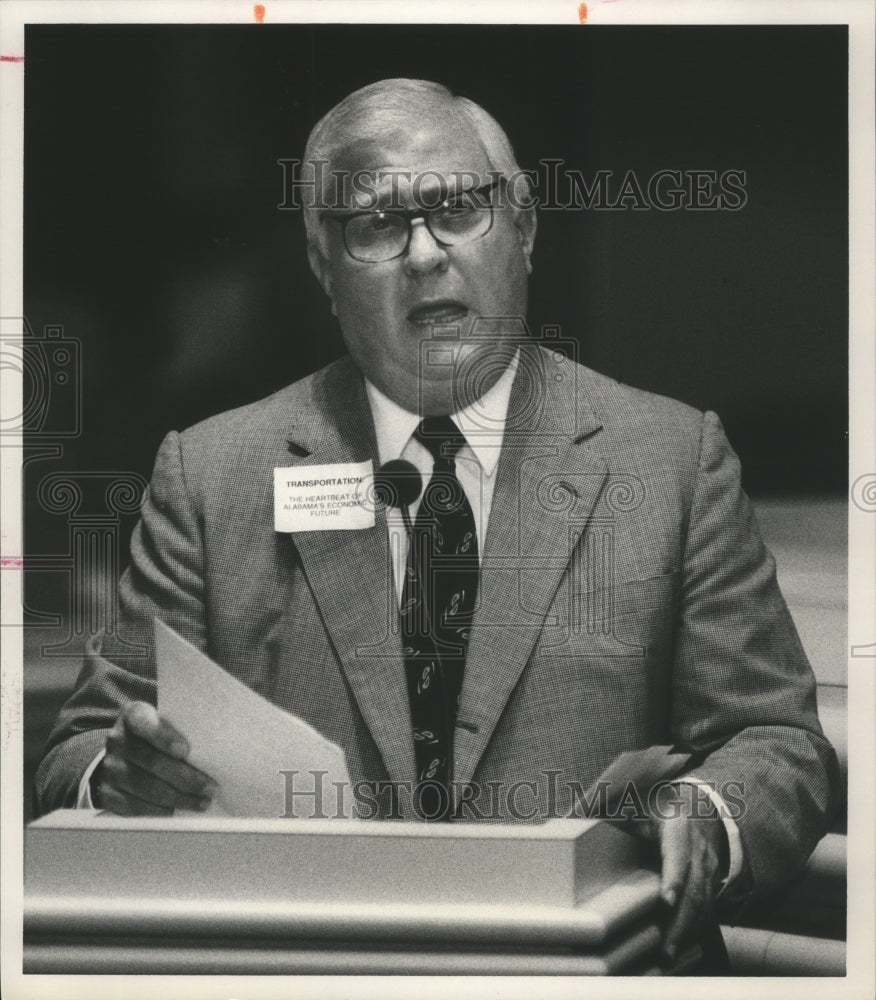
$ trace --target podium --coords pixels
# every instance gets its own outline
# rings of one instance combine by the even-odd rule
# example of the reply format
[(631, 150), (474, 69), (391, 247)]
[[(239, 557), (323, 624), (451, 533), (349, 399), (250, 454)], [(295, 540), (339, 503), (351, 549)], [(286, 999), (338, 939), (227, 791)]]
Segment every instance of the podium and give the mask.
[(446, 824), (337, 820), (247, 820), (195, 816), (131, 819), (88, 811), (61, 810), (32, 823), (25, 829), (24, 973), (77, 974), (252, 974), (635, 975), (656, 973), (660, 936), (659, 876), (639, 866), (637, 841), (599, 820), (555, 819), (540, 825)]

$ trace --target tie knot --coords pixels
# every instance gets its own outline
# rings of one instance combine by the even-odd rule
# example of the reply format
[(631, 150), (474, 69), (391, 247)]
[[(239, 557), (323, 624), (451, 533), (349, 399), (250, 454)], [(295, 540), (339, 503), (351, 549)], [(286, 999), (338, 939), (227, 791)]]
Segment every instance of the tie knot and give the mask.
[(449, 416), (423, 418), (414, 433), (414, 437), (430, 452), (436, 462), (441, 459), (452, 462), (460, 450), (466, 443), (466, 438)]

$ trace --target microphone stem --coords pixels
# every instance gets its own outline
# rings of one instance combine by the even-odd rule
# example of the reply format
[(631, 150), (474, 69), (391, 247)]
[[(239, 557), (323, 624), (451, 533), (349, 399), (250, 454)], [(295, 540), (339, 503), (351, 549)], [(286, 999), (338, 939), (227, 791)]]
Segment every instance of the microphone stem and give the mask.
[(409, 542), (409, 545), (412, 544), (412, 535), (413, 531), (409, 513), (408, 504), (401, 504), (400, 508), (404, 525)]

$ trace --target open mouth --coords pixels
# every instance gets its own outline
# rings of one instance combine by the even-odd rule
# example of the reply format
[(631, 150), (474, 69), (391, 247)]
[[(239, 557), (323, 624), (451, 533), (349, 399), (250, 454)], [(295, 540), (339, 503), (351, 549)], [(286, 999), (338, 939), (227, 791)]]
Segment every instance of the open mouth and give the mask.
[(458, 301), (452, 300), (441, 300), (436, 302), (425, 303), (412, 309), (407, 316), (408, 321), (419, 326), (446, 325), (461, 322), (468, 313), (468, 308)]

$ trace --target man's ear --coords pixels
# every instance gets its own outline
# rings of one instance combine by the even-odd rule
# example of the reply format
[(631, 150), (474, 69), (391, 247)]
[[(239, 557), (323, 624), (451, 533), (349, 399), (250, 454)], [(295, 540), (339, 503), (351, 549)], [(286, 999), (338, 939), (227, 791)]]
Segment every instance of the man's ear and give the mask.
[(515, 224), (523, 251), (526, 269), (528, 274), (532, 273), (531, 258), (537, 226), (537, 219), (534, 206), (526, 209), (521, 209), (516, 213)]
[(333, 294), (333, 280), (329, 261), (314, 241), (307, 241), (307, 253), (309, 264), (311, 269), (330, 301), (332, 314), (336, 316), (337, 312)]

